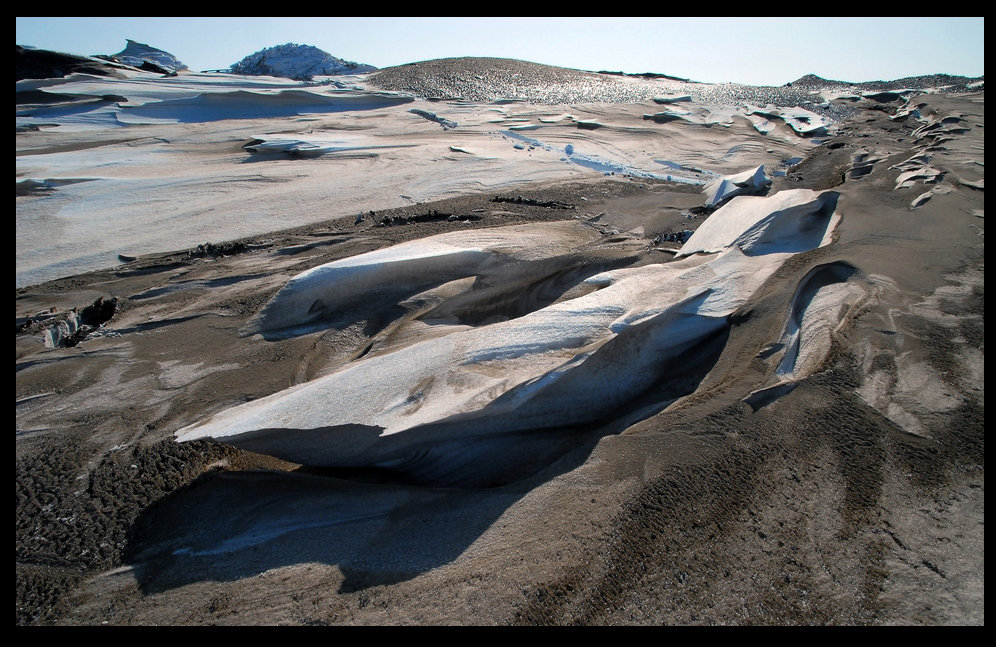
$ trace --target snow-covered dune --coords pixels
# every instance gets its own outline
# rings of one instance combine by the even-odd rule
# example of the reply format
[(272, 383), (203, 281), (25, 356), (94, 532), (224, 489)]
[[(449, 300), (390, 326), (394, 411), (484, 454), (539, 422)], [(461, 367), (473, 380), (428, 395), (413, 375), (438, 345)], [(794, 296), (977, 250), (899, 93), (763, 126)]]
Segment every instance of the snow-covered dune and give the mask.
[[(16, 87), (16, 587), (18, 624), (555, 624), (984, 624), (984, 88), (974, 83), (900, 99), (905, 82), (880, 89), (840, 83), (841, 99), (808, 92), (829, 85), (815, 78), (776, 88), (686, 82), (655, 75), (601, 74), (488, 59), (456, 59), (316, 80), (183, 71), (174, 76), (98, 58), (21, 56)], [(818, 121), (792, 105), (834, 120), (825, 136), (805, 129)], [(400, 102), (378, 108), (382, 91)]]
[[(210, 438), (298, 463), (343, 467), (369, 466), (394, 469), (418, 480), (489, 479), (537, 451), (538, 433), (596, 422), (643, 392), (669, 372), (683, 370), (671, 360), (728, 326), (727, 320), (793, 253), (819, 246), (835, 227), (835, 194), (796, 189), (767, 198), (736, 199), (713, 214), (702, 227), (711, 231), (709, 252), (669, 263), (608, 271), (589, 277), (575, 296), (507, 321), (474, 327), (454, 326), (445, 334), (347, 364), (337, 372), (235, 408), (177, 432), (181, 441)], [(487, 232), (490, 244), (478, 232), (434, 237), (331, 263), (295, 277), (260, 313), (263, 328), (306, 323), (341, 302), (363, 300), (385, 290), (400, 290), (400, 296), (473, 273), (486, 262), (514, 262), (516, 237), (531, 232), (526, 230)], [(745, 223), (765, 223), (757, 236), (742, 235)], [(528, 240), (518, 239), (518, 249), (531, 249)], [(491, 255), (504, 244), (510, 255)], [(802, 214), (821, 213), (820, 219), (798, 217)], [(530, 434), (530, 442), (518, 442), (522, 433)]]

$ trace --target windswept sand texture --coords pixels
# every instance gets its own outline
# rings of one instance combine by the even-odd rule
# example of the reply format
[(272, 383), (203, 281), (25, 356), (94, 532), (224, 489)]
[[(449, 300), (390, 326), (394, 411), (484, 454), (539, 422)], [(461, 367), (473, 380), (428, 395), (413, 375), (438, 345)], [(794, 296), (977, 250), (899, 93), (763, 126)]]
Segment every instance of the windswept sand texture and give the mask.
[(493, 59), (449, 59), (307, 84), (272, 78), (184, 73), (172, 78), (118, 69), (119, 78), (79, 75), (18, 83), (16, 329), (16, 623), (20, 624), (984, 624), (984, 90), (945, 77), (865, 88), (806, 76), (787, 88), (750, 88), (582, 72)]

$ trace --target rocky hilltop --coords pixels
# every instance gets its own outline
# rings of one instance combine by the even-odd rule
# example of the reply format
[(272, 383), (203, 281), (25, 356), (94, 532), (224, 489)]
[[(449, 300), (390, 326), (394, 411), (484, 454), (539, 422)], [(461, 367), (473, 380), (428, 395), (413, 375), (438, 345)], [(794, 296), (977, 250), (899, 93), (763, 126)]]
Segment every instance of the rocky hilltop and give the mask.
[(591, 72), (546, 65), (514, 59), (483, 57), (459, 57), (421, 61), (382, 69), (368, 78), (371, 83), (383, 89), (410, 93), (429, 98), (460, 98), (473, 101), (522, 100), (544, 103), (565, 103), (603, 101), (614, 102), (641, 101), (640, 90), (621, 84), (616, 78)]
[(596, 72), (553, 66), (515, 59), (487, 57), (457, 57), (422, 61), (382, 69), (366, 78), (372, 86), (385, 90), (406, 93), (430, 99), (460, 99), (472, 101), (523, 101), (546, 105), (589, 103), (638, 103), (668, 94), (687, 95), (698, 101), (731, 106), (774, 104), (783, 106), (800, 105), (813, 100), (808, 90), (789, 87), (758, 87), (740, 84), (704, 84), (659, 74), (622, 75), (612, 72)]
[(309, 80), (315, 76), (327, 76), (345, 74), (357, 74), (375, 71), (376, 67), (338, 58), (314, 46), (288, 43), (257, 51), (231, 66), (229, 71), (234, 74), (275, 76), (301, 80)]

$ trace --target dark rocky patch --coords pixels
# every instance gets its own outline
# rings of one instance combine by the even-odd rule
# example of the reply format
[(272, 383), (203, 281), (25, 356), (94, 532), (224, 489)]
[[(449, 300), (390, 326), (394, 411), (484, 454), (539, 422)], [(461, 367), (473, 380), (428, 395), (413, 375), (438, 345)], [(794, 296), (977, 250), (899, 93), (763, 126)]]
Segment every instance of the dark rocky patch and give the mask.
[(115, 296), (105, 301), (103, 297), (99, 297), (91, 305), (87, 306), (80, 311), (80, 321), (83, 325), (95, 327), (101, 326), (112, 318), (115, 313), (118, 300)]
[(521, 194), (516, 196), (496, 196), (492, 198), (492, 202), (501, 203), (508, 203), (558, 209), (573, 210), (577, 208), (573, 205), (557, 201), (545, 201), (524, 197)]
[[(134, 67), (139, 70), (162, 74), (165, 76), (177, 76), (176, 72), (163, 67), (150, 60), (143, 60), (141, 64), (137, 66), (127, 66), (130, 67)], [(120, 62), (114, 55), (95, 55), (94, 57), (114, 63), (125, 64)]]
[(445, 221), (452, 222), (472, 222), (481, 220), (483, 218), (478, 215), (460, 215), (453, 213), (442, 212), (432, 209), (424, 213), (408, 215), (403, 213), (394, 215), (385, 215), (374, 225), (377, 227), (388, 227), (413, 224)]
[(204, 257), (216, 258), (244, 253), (249, 251), (249, 247), (243, 241), (230, 241), (232, 242), (214, 243), (203, 243), (186, 253), (189, 258), (206, 258)]
[(665, 74), (649, 72), (641, 73), (626, 73), (619, 71), (599, 71), (598, 74), (603, 74), (617, 76), (627, 76), (648, 79), (664, 79), (689, 83), (694, 83), (696, 82), (689, 79)]
[(53, 343), (59, 347), (74, 347), (112, 318), (116, 310), (118, 300), (115, 296), (106, 300), (99, 296), (92, 304), (80, 309), (75, 308), (64, 312), (54, 311), (16, 319), (16, 335), (25, 334), (36, 334), (46, 330), (50, 331)]
[(655, 123), (662, 124), (683, 119), (680, 115), (668, 113), (657, 113), (653, 114), (647, 114), (643, 115), (643, 120), (653, 120)]
[(664, 242), (683, 244), (690, 238), (694, 231), (685, 229), (685, 230), (661, 233), (653, 238), (654, 245), (659, 245)]
[(410, 109), (409, 112), (417, 115), (441, 125), (444, 130), (456, 128), (458, 124), (450, 120), (440, 117), (434, 113), (418, 109)]

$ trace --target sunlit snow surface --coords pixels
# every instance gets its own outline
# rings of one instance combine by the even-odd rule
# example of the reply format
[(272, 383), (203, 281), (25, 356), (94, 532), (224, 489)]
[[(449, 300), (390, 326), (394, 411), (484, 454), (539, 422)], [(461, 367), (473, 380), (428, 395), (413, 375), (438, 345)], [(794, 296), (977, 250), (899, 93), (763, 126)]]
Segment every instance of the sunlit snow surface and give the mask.
[(774, 252), (798, 252), (823, 246), (829, 243), (836, 218), (835, 213), (837, 194), (833, 192), (816, 193), (810, 190), (780, 191), (770, 197), (740, 196), (734, 198), (700, 226), (678, 252), (679, 257), (697, 253), (719, 252), (734, 245), (749, 255), (758, 255)]
[(97, 98), (112, 97), (102, 104), (72, 105), (57, 104), (34, 106), (19, 109), (16, 121), (17, 127), (58, 124), (63, 130), (133, 125), (172, 123), (199, 123), (226, 120), (289, 117), (307, 114), (373, 109), (412, 102), (413, 98), (386, 92), (362, 92), (346, 89), (306, 86), (297, 81), (273, 77), (245, 77), (215, 73), (191, 73), (176, 77), (142, 76), (137, 73), (128, 73), (134, 78), (123, 80), (76, 74), (61, 79), (25, 80), (16, 83), (16, 91), (38, 90)]

